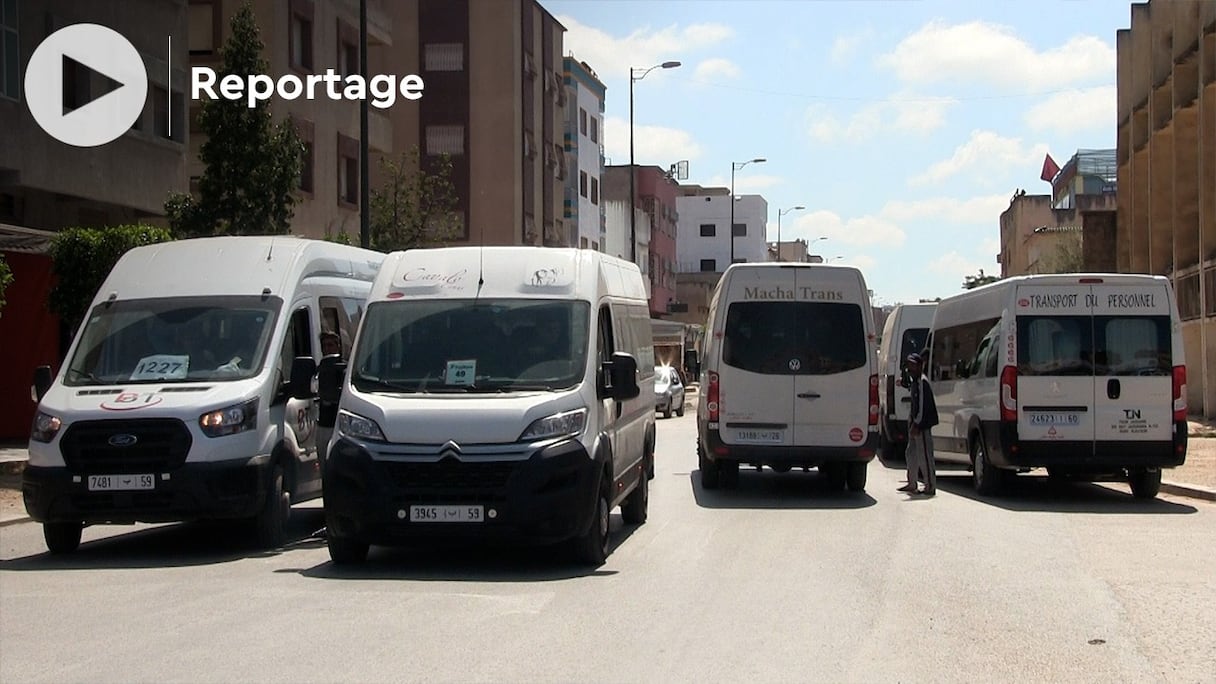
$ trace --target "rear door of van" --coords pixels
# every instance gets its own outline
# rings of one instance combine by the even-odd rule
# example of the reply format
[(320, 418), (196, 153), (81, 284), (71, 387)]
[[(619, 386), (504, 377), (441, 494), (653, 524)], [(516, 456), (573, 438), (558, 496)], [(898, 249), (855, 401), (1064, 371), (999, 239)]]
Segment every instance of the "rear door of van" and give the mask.
[(1025, 442), (1056, 443), (1074, 453), (1091, 452), (1095, 433), (1093, 343), (1092, 293), (1090, 285), (1078, 283), (1023, 284), (1016, 289), (1017, 371), (1017, 432), (1019, 440)]

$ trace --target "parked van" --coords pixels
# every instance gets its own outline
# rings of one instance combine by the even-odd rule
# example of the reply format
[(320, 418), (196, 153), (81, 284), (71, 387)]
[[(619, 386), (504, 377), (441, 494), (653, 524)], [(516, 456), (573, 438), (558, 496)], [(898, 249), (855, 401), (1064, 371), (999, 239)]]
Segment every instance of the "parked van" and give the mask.
[(336, 564), (364, 561), (370, 544), (389, 545), (413, 538), (494, 537), (550, 543), (568, 541), (580, 560), (599, 565), (609, 553), (609, 514), (619, 504), (627, 524), (645, 522), (655, 443), (653, 345), (645, 287), (637, 265), (593, 251), (527, 247), (455, 247), (397, 252), (388, 256), (373, 289), (347, 372), (321, 369), (322, 392), (328, 402), (340, 391), (340, 409), (326, 476), (325, 508), (329, 553)]
[(320, 333), (334, 332), (349, 345), (383, 254), (319, 240), (241, 236), (183, 240), (134, 248), (121, 257), (99, 289), (56, 377), (44, 366), (35, 373), (35, 394), (39, 402), (23, 477), (24, 502), (31, 517), (43, 523), (46, 544), (53, 554), (76, 550), (84, 524), (248, 518), (264, 546), (281, 545), (290, 505), (320, 496), (323, 456), (316, 443), (317, 402), (306, 393), (320, 355)]
[(911, 402), (910, 393), (905, 382), (906, 368), (906, 358), (913, 353), (920, 353), (925, 349), (930, 328), (937, 303), (897, 305), (886, 319), (879, 347), (880, 424), (880, 446), (885, 459), (903, 459), (907, 441), (907, 421)]
[(817, 467), (832, 487), (864, 491), (867, 467), (878, 447), (879, 398), (874, 323), (867, 287), (860, 271), (853, 267), (818, 264), (767, 263), (731, 265), (724, 273), (710, 301), (697, 407), (699, 463), (703, 488), (737, 485), (739, 465), (767, 466), (781, 473), (796, 467)]
[(1069, 274), (1013, 277), (944, 299), (938, 305), (931, 333), (930, 376), (941, 420), (933, 439), (937, 458), (971, 465), (976, 489), (982, 494), (996, 494), (1011, 474), (1045, 467), (1050, 475), (1098, 480), (1112, 477), (1129, 481), (1135, 497), (1152, 498), (1159, 492), (1161, 469), (1184, 464), (1187, 432), (1186, 372), (1178, 312), (1171, 284), (1165, 277), (1127, 274)]

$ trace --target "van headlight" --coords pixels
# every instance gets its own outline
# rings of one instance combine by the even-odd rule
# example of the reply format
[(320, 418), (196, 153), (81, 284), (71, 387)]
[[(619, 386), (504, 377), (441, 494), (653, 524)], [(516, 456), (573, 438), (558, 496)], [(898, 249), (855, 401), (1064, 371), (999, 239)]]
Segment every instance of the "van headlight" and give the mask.
[(372, 441), (387, 442), (382, 430), (374, 420), (344, 411), (340, 411), (336, 426), (339, 434), (355, 439)]
[(207, 437), (217, 437), (229, 435), (256, 429), (259, 399), (255, 398), (247, 401), (203, 414), (199, 418), (200, 429)]
[(38, 410), (35, 416), (31, 430), (31, 439), (38, 442), (47, 443), (52, 441), (62, 426), (62, 420), (58, 417)]
[(521, 435), (519, 441), (524, 441), (563, 436), (571, 436), (579, 434), (583, 431), (585, 425), (587, 412), (587, 408), (581, 408), (576, 410), (559, 413), (534, 421)]

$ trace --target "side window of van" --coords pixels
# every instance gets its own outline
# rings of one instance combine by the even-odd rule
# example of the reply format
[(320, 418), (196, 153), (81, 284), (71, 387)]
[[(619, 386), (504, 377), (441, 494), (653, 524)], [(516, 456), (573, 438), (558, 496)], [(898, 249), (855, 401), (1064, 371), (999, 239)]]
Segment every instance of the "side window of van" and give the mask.
[(597, 374), (599, 378), (600, 389), (607, 388), (609, 376), (602, 372), (604, 362), (610, 360), (615, 349), (612, 316), (609, 308), (606, 304), (600, 308), (597, 326), (598, 331), (597, 342)]
[(341, 342), (341, 357), (349, 358), (358, 320), (352, 321), (347, 304), (350, 300), (329, 296), (321, 296), (319, 300), (321, 315), (321, 330), (319, 334), (332, 333), (338, 334)]
[(297, 356), (313, 356), (313, 340), (311, 328), (310, 311), (306, 306), (293, 311), (280, 354), (280, 369), (281, 381), (285, 386), (289, 378), (293, 361)]
[(991, 346), (992, 338), (986, 337), (980, 344), (976, 352), (976, 356), (971, 361), (968, 371), (968, 377), (982, 377), (982, 372), (985, 366), (987, 358), (991, 350)]
[(963, 375), (974, 376), (983, 366), (978, 364), (981, 353), (980, 345), (988, 340), (987, 335), (995, 325), (999, 323), (999, 317), (949, 327), (937, 330), (933, 338), (931, 380), (951, 380), (958, 379)]

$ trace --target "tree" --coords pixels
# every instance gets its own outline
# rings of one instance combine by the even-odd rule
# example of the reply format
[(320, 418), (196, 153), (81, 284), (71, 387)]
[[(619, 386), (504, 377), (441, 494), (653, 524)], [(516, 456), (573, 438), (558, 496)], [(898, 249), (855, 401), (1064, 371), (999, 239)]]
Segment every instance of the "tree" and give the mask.
[(105, 279), (122, 255), (134, 247), (173, 240), (173, 236), (166, 229), (145, 225), (124, 225), (101, 228), (71, 228), (60, 231), (52, 237), (49, 251), (52, 259), (52, 270), (55, 280), (49, 299), (50, 308), (74, 329), (79, 325)]
[(8, 287), (12, 282), (14, 278), (12, 274), (11, 269), (8, 265), (2, 253), (0, 253), (0, 310), (2, 310), (6, 304), (5, 293)]
[[(217, 234), (282, 234), (289, 230), (301, 168), (303, 147), (292, 124), (287, 119), (275, 124), (266, 100), (261, 100), (251, 109), (244, 100), (215, 99), (203, 101), (198, 123), (206, 140), (200, 148), (200, 159), (206, 168), (199, 182), (198, 200), (189, 194), (171, 193), (164, 206), (174, 232), (180, 236), (201, 236)], [(262, 55), (263, 47), (250, 2), (246, 0), (232, 18), (230, 36), (221, 50), (222, 62), (217, 75), (217, 83), (233, 73), (245, 78), (253, 74), (266, 74), (269, 67)]]
[(381, 167), (386, 178), (383, 187), (372, 191), (370, 200), (371, 210), (369, 219), (372, 247), (385, 252), (432, 245), (457, 237), (462, 227), (454, 184), (451, 180), (452, 164), (449, 157), (442, 155), (431, 161), (429, 169), (424, 166), (418, 149), (416, 145), (398, 159), (386, 157), (381, 160)]
[(972, 275), (966, 276), (963, 284), (963, 288), (968, 290), (1000, 280), (999, 276), (985, 274), (981, 267), (977, 275)]

